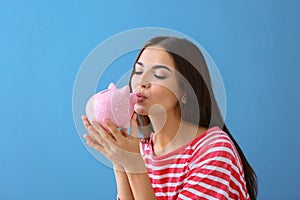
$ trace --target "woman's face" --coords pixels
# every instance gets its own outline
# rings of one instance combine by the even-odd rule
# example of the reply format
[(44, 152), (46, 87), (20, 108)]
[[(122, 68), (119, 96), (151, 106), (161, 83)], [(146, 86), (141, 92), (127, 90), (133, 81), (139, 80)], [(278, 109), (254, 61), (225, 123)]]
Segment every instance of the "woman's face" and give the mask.
[(131, 86), (133, 91), (139, 98), (138, 102), (134, 108), (135, 112), (141, 115), (148, 115), (157, 114), (163, 112), (176, 112), (180, 109), (177, 97), (180, 97), (181, 93), (178, 86), (177, 76), (177, 72), (175, 68), (174, 62), (172, 58), (165, 50), (158, 46), (152, 46), (145, 49), (140, 56), (134, 67), (134, 73), (131, 80)]

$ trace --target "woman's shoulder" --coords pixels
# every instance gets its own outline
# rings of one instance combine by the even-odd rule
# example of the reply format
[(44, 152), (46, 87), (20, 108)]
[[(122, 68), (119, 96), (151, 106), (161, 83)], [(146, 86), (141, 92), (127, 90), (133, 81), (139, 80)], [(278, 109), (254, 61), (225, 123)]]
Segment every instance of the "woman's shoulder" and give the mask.
[(215, 127), (207, 128), (206, 131), (202, 132), (202, 133), (197, 135), (191, 142), (190, 145), (192, 148), (196, 148), (204, 145), (209, 143), (210, 142), (216, 141), (216, 140), (221, 138), (226, 139), (230, 141), (230, 139), (228, 135), (220, 128), (216, 126)]
[(193, 152), (191, 156), (191, 162), (195, 162), (199, 163), (201, 162), (206, 163), (206, 160), (213, 161), (213, 162), (217, 161), (228, 162), (228, 164), (236, 166), (242, 170), (240, 157), (233, 142), (230, 138), (228, 134), (218, 127), (214, 127), (209, 129), (204, 133), (196, 138), (191, 142), (190, 146)]

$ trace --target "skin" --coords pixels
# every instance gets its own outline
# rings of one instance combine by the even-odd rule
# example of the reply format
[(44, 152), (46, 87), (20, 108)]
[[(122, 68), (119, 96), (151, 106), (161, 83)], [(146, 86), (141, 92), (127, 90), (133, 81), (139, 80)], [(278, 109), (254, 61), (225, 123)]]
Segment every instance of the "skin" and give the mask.
[[(180, 111), (180, 99), (185, 95), (184, 91), (181, 91), (177, 81), (178, 77), (178, 72), (176, 71), (175, 64), (171, 56), (163, 49), (158, 46), (146, 48), (141, 55), (135, 66), (135, 71), (138, 73), (133, 75), (131, 82), (133, 91), (142, 91), (147, 95), (147, 100), (140, 104), (135, 104), (135, 112), (140, 114), (149, 116), (155, 132), (153, 139), (153, 147), (155, 155), (161, 155), (169, 152), (187, 143), (207, 130), (205, 127), (199, 127), (181, 120)], [(157, 69), (157, 66), (166, 66), (169, 70), (163, 67)], [(164, 77), (164, 80), (159, 78)]]
[[(177, 74), (174, 62), (168, 53), (158, 46), (146, 48), (141, 55), (135, 67), (135, 72), (131, 80), (133, 92), (141, 92), (147, 97), (145, 101), (135, 104), (134, 109), (136, 113), (143, 115), (148, 115), (152, 123), (154, 130), (153, 143), (154, 155), (161, 155), (169, 152), (187, 143), (207, 130), (207, 128), (197, 126), (181, 120), (180, 111), (180, 100), (185, 94), (178, 85), (177, 80)], [(131, 125), (131, 132), (129, 136), (126, 130), (118, 130), (116, 126), (109, 121), (104, 119), (104, 122), (108, 128), (109, 133), (104, 130), (97, 121), (91, 123), (87, 120), (86, 116), (82, 116), (83, 123), (89, 134), (84, 135), (88, 145), (97, 150), (111, 160), (114, 166), (119, 198), (122, 199), (156, 199), (151, 185), (143, 159), (140, 154), (139, 141), (137, 134), (136, 116), (134, 114)]]

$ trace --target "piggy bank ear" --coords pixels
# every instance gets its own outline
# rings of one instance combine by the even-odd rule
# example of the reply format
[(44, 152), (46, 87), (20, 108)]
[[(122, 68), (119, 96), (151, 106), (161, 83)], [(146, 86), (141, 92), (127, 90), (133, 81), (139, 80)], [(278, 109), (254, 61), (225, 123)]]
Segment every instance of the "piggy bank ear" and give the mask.
[(124, 87), (120, 89), (120, 93), (123, 94), (129, 94), (130, 93), (130, 89), (128, 85), (124, 86)]
[(115, 84), (114, 83), (110, 83), (108, 89), (113, 90), (117, 89), (116, 88)]

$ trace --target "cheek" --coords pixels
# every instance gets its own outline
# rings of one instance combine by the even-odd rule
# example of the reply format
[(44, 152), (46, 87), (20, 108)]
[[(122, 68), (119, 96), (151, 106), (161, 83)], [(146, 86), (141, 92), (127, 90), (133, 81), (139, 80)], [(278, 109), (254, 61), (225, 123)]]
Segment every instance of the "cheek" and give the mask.
[(158, 93), (162, 93), (161, 94), (160, 98), (164, 98), (167, 97), (169, 99), (176, 99), (177, 101), (177, 96), (178, 96), (180, 91), (176, 79), (170, 79), (166, 81), (163, 81), (160, 83), (156, 85)]
[(131, 79), (131, 87), (134, 92), (135, 90), (138, 85), (138, 83), (137, 85), (138, 81), (137, 78), (134, 74)]
[(178, 99), (177, 101), (176, 92), (178, 92), (173, 89), (170, 89), (165, 87), (159, 86), (153, 86), (153, 100), (156, 101), (152, 103), (159, 103), (167, 107), (169, 106), (173, 106), (173, 105), (177, 104)]

